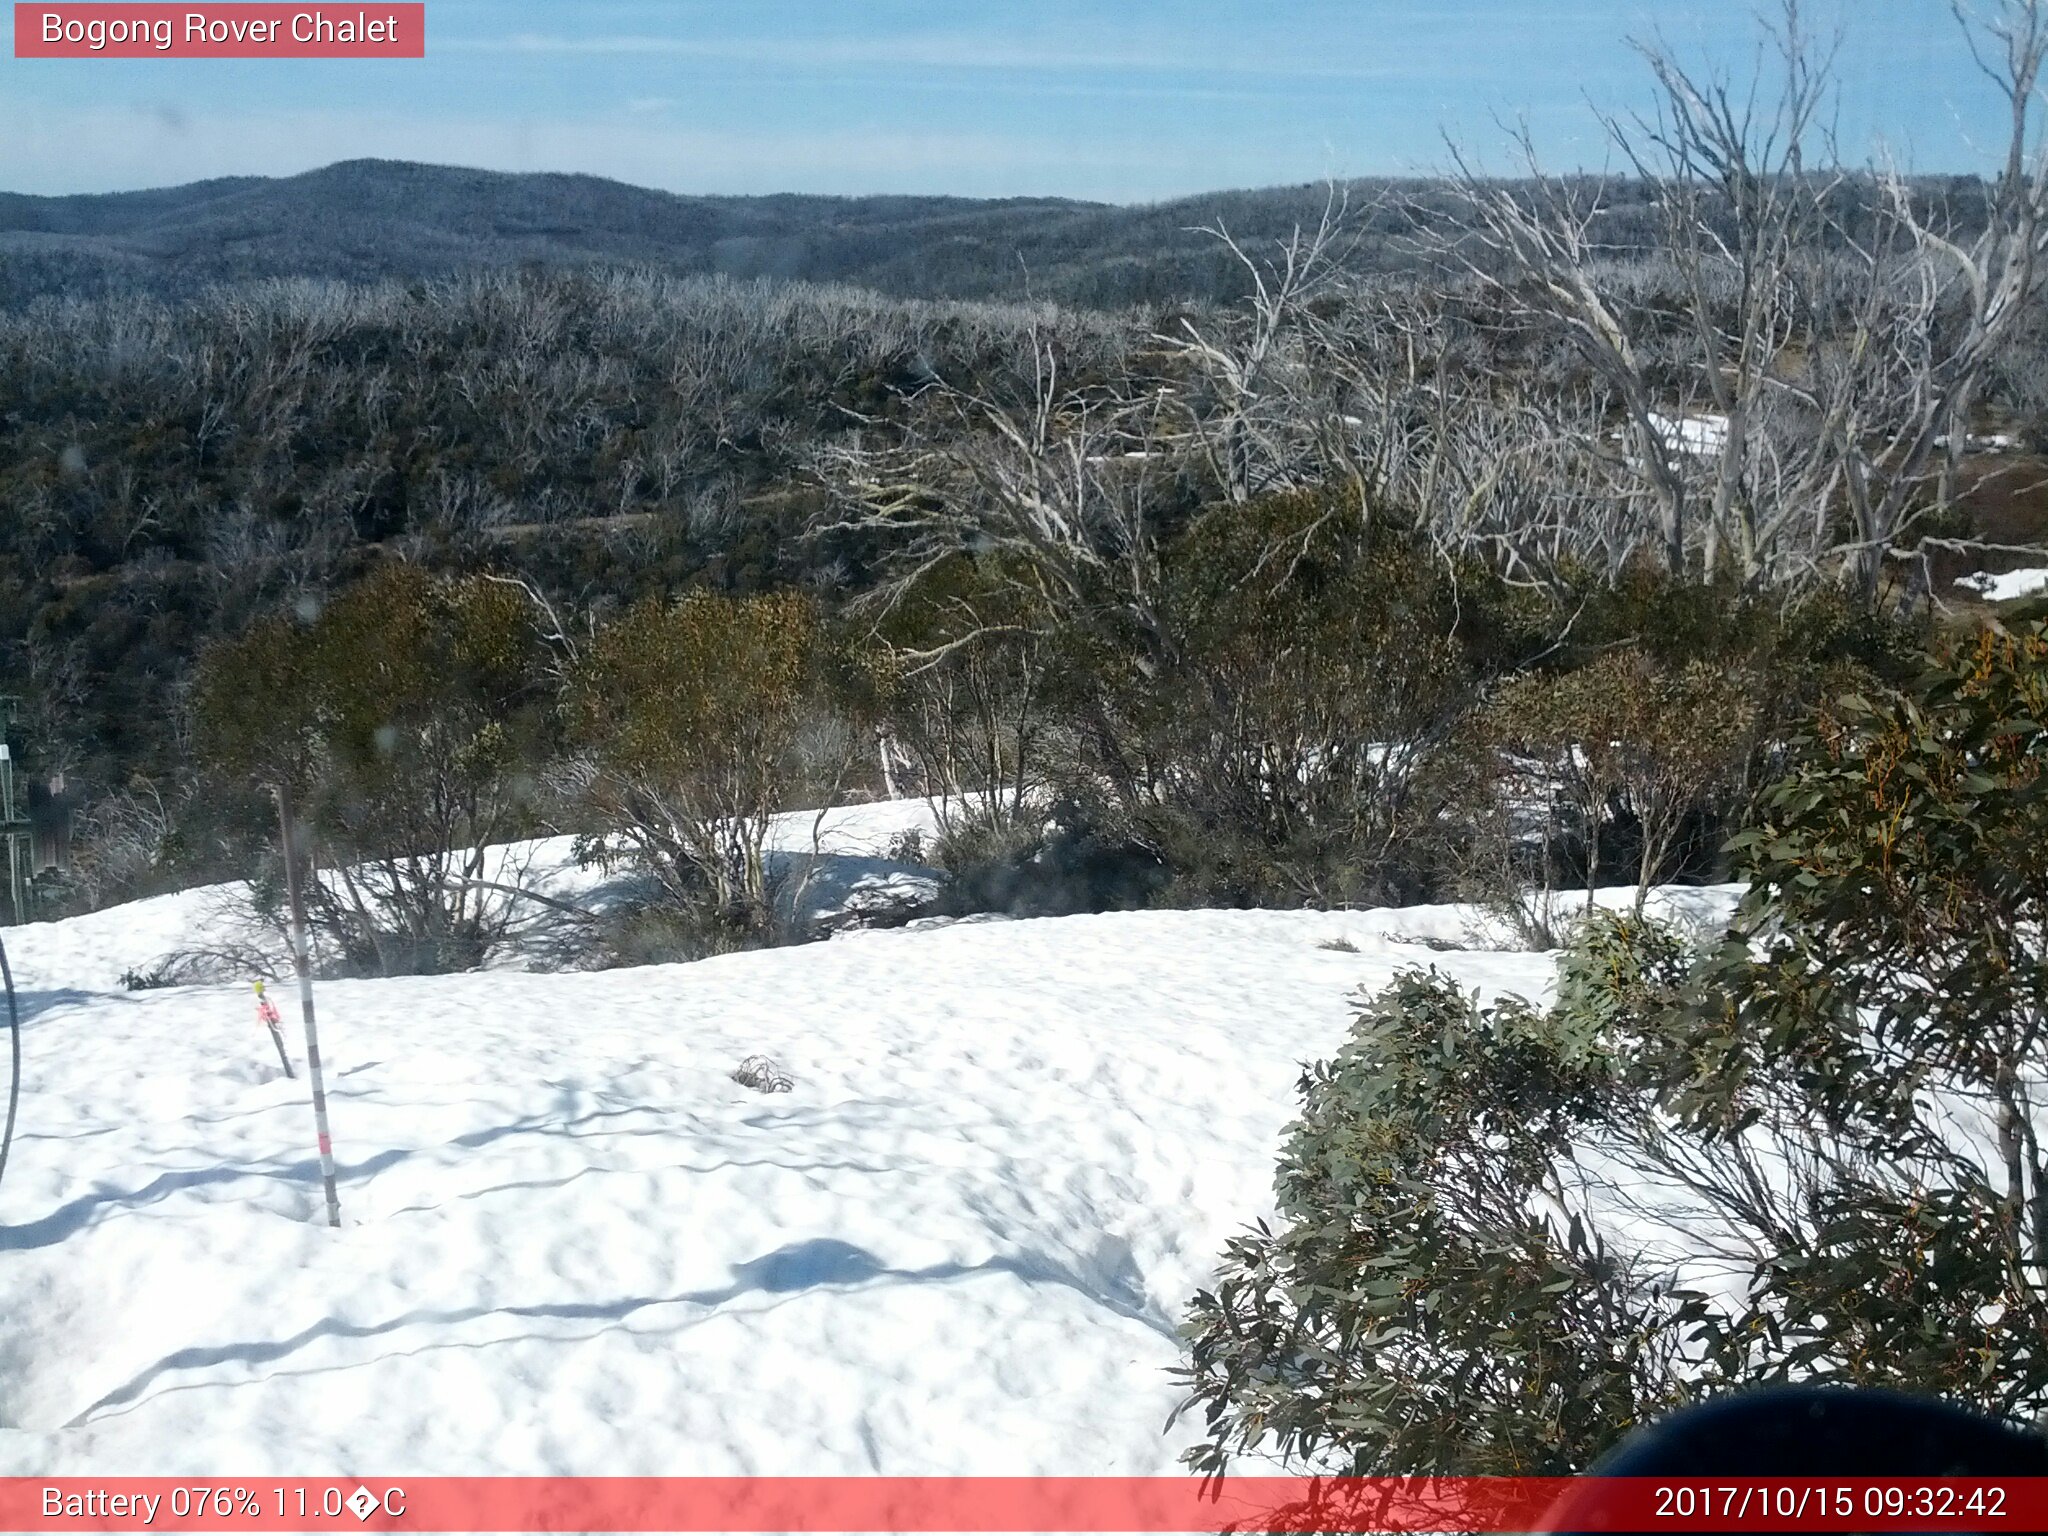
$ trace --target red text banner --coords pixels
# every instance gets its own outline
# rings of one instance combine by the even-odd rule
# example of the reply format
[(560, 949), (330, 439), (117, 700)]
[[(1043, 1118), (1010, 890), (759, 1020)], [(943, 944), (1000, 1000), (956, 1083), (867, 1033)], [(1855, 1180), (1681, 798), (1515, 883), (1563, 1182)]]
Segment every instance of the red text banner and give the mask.
[(452, 1478), (362, 1476), (316, 1478), (0, 1478), (0, 1532), (546, 1531), (635, 1532), (1119, 1532), (1726, 1531), (2048, 1531), (2048, 1479), (1637, 1478), (1609, 1479), (1319, 1479), (1244, 1477), (1206, 1486), (1190, 1478)]
[(14, 4), (14, 53), (17, 58), (423, 58), (425, 50), (425, 5), (421, 3), (238, 3), (162, 4), (98, 0), (94, 3)]

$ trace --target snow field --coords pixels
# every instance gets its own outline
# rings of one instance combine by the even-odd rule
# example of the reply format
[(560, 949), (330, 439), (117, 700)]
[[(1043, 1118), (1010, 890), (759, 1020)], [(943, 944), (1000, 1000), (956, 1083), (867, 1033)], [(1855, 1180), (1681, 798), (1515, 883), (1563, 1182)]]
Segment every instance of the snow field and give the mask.
[[(553, 976), (504, 970), (436, 978), (322, 983), (318, 996), (345, 1225), (326, 1229), (304, 1082), (283, 1080), (246, 988), (210, 985), (127, 994), (113, 980), (204, 919), (203, 892), (7, 933), (26, 1009), (22, 1126), (0, 1195), (0, 1475), (1087, 1473), (1169, 1472), (1195, 1426), (1161, 1429), (1174, 1403), (1175, 1325), (1230, 1234), (1269, 1210), (1273, 1162), (1301, 1063), (1342, 1043), (1355, 990), (1431, 962), (1480, 989), (1547, 993), (1551, 956), (1423, 947), (1467, 939), (1474, 919), (1454, 907), (1380, 912), (1160, 912), (920, 926), (684, 965)], [(753, 1052), (767, 1052), (796, 1079), (792, 1093), (751, 1093), (728, 1074)], [(286, 1037), (302, 1049), (289, 992)]]

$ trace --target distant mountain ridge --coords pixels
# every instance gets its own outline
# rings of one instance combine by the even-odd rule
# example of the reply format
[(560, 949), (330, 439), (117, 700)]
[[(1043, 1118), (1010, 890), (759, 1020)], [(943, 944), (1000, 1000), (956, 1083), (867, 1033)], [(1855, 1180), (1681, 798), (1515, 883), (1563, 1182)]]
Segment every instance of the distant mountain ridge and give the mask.
[[(1151, 205), (1114, 205), (1055, 198), (978, 199), (940, 196), (703, 196), (669, 193), (582, 174), (498, 172), (385, 160), (351, 160), (286, 178), (232, 177), (146, 191), (46, 197), (0, 192), (0, 311), (48, 297), (94, 298), (135, 291), (176, 299), (217, 283), (269, 278), (422, 279), (485, 267), (601, 265), (850, 284), (905, 298), (1048, 300), (1096, 308), (1231, 301), (1248, 287), (1241, 262), (1203, 229), (1222, 223), (1249, 248), (1270, 255), (1276, 241), (1322, 217), (1329, 192), (1321, 183), (1212, 193)], [(1415, 267), (1414, 219), (1456, 214), (1457, 198), (1442, 181), (1353, 181), (1345, 261), (1355, 271), (1401, 272)], [(1643, 183), (1612, 179), (1601, 183), (1601, 242), (1613, 255), (1655, 246), (1660, 230)], [(1971, 221), (1984, 185), (1968, 177), (1922, 177), (1929, 196)], [(1866, 183), (1842, 190), (1845, 212), (1877, 195)]]
[(277, 277), (424, 278), (467, 268), (535, 263), (652, 266), (674, 271), (856, 283), (899, 295), (970, 298), (1051, 297), (1092, 306), (1213, 299), (1237, 291), (1235, 264), (1212, 240), (1190, 229), (1222, 218), (1250, 237), (1279, 234), (1322, 211), (1321, 186), (1215, 194), (1158, 205), (1127, 207), (1051, 198), (977, 199), (930, 196), (692, 196), (652, 190), (587, 175), (496, 172), (383, 160), (356, 160), (285, 178), (233, 177), (145, 191), (50, 197), (0, 193), (0, 307), (16, 307), (44, 296), (90, 297), (135, 289), (172, 297), (223, 281)]

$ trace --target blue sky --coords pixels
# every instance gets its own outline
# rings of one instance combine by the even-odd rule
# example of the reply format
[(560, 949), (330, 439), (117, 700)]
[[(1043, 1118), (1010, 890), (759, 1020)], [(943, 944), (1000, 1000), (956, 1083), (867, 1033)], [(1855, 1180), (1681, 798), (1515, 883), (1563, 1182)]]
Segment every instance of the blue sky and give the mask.
[[(678, 191), (1055, 195), (1144, 202), (1197, 190), (1440, 169), (1447, 132), (1491, 163), (1503, 163), (1500, 121), (1526, 119), (1554, 165), (1599, 166), (1609, 153), (1591, 111), (1645, 105), (1646, 72), (1626, 40), (1660, 35), (1681, 56), (1747, 73), (1757, 38), (1752, 0), (847, 0), (429, 0), (427, 57), (420, 61), (17, 60), (0, 51), (0, 190), (46, 193), (120, 190), (237, 174), (287, 174), (362, 155), (506, 169), (580, 171)], [(1975, 73), (1945, 0), (1808, 0), (1824, 31), (1842, 30), (1840, 137), (1858, 159), (1881, 149), (1916, 170), (1982, 169), (1998, 126), (1988, 83)]]

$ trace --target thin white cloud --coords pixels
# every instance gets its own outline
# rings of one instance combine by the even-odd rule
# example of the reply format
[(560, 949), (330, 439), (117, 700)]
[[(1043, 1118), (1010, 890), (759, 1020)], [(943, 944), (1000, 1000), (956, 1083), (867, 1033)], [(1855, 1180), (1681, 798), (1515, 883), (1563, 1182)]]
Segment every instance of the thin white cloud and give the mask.
[(435, 53), (649, 56), (823, 71), (868, 68), (1075, 73), (1255, 75), (1282, 78), (1361, 80), (1384, 79), (1408, 71), (1389, 64), (1292, 57), (1190, 52), (1183, 47), (1135, 45), (1128, 39), (1086, 47), (1050, 47), (994, 37), (930, 34), (872, 38), (820, 37), (701, 37), (654, 34), (603, 34), (576, 36), (523, 32), (497, 37), (461, 37), (435, 41)]

